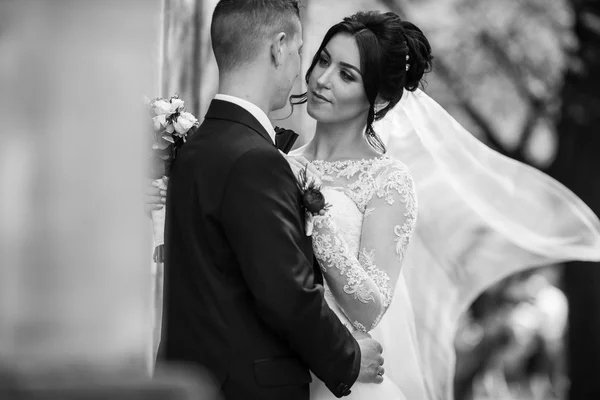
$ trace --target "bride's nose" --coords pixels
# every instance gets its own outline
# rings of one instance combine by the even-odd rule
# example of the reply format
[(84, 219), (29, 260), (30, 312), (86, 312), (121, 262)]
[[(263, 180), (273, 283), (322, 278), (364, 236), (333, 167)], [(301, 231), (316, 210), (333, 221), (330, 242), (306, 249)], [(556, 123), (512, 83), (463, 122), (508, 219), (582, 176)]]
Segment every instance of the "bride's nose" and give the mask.
[(331, 79), (330, 79), (332, 71), (332, 68), (327, 68), (329, 69), (324, 70), (322, 74), (317, 78), (317, 84), (319, 88), (330, 89), (331, 89)]

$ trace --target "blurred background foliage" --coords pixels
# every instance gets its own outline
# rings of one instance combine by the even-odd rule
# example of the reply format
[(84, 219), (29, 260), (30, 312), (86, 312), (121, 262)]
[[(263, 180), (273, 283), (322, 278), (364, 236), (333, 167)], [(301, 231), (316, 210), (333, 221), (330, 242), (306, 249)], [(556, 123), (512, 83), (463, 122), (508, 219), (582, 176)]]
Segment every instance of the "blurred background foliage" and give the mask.
[(576, 46), (576, 38), (573, 32), (574, 14), (567, 1), (518, 0), (502, 1), (495, 0), (395, 1), (384, 1), (389, 8), (414, 22), (425, 31), (432, 44), (436, 58), (434, 71), (428, 80), (427, 91), (441, 103), (475, 135), (492, 147), (516, 159), (546, 168), (554, 159), (557, 140), (555, 126), (560, 106), (560, 93), (569, 59)]

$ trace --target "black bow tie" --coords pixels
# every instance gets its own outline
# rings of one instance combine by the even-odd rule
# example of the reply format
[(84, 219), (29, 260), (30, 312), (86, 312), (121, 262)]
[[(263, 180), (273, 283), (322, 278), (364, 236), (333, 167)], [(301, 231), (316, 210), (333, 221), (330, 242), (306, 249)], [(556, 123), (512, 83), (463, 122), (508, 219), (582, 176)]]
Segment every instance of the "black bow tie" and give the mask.
[(276, 136), (275, 139), (275, 144), (278, 149), (287, 154), (291, 150), (299, 135), (292, 130), (290, 130), (278, 127), (275, 127)]

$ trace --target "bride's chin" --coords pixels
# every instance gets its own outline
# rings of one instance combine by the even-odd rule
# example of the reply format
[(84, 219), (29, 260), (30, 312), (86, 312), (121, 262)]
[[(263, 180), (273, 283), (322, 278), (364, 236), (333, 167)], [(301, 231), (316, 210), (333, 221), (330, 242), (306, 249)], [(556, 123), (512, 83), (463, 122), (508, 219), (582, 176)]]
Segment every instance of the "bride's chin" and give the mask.
[(326, 119), (326, 115), (323, 115), (323, 111), (319, 112), (320, 111), (318, 106), (316, 107), (309, 101), (308, 100), (306, 110), (308, 115), (312, 118), (319, 122), (320, 121), (324, 119)]

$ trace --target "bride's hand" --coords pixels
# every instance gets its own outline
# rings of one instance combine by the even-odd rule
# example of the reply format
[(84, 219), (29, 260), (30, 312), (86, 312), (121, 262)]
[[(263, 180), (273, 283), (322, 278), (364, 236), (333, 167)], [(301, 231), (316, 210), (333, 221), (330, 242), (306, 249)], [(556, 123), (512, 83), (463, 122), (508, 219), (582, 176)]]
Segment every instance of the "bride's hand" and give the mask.
[[(163, 208), (166, 202), (166, 190), (160, 189), (155, 181), (150, 181), (147, 187), (145, 192), (144, 203), (144, 212), (150, 219), (151, 215), (151, 211), (155, 210), (159, 210)], [(163, 182), (168, 186), (168, 178), (163, 178)]]
[(306, 168), (307, 172), (307, 176), (308, 180), (313, 179), (317, 182), (321, 180), (322, 175), (305, 157), (301, 156), (293, 156), (280, 152), (288, 162), (296, 179)]

